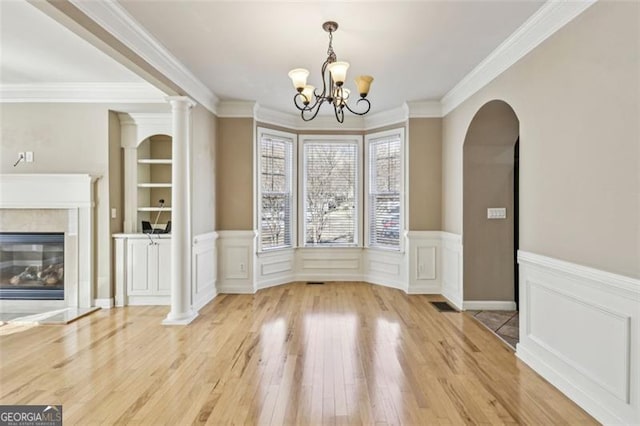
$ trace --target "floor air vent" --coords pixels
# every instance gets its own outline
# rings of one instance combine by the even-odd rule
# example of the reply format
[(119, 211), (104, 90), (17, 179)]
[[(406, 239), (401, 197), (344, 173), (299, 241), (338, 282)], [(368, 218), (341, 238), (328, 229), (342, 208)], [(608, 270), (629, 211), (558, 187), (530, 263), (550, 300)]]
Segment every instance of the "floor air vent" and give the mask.
[(438, 301), (434, 302), (429, 302), (437, 308), (439, 312), (458, 312), (458, 311), (446, 302)]
[(325, 284), (325, 282), (319, 281), (307, 281), (307, 283), (305, 284), (312, 285), (321, 285)]

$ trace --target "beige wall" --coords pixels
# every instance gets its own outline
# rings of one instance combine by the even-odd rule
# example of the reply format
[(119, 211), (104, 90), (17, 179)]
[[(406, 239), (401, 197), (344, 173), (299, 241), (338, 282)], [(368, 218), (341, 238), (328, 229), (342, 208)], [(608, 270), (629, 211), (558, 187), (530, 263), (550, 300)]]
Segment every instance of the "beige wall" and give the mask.
[(191, 146), (192, 170), (191, 194), (192, 198), (192, 232), (194, 236), (216, 230), (216, 177), (217, 167), (216, 163), (217, 117), (203, 107), (199, 105), (192, 110), (192, 122), (193, 126)]
[[(463, 153), (463, 207), (463, 258), (464, 300), (482, 300), (515, 301), (514, 284), (514, 147), (518, 137), (519, 127), (518, 120), (509, 106), (502, 101), (492, 101), (481, 108), (470, 125), (464, 142)], [(507, 218), (498, 220), (487, 219), (487, 208), (506, 208)]]
[[(109, 180), (109, 112), (107, 106), (95, 104), (25, 104), (0, 104), (1, 117), (0, 124), (0, 173), (84, 173), (101, 176), (96, 185), (96, 233), (97, 237), (96, 252), (97, 266), (96, 270), (97, 286), (95, 298), (110, 297), (111, 279), (110, 195)], [(33, 151), (35, 161), (31, 163), (22, 163), (14, 168), (13, 164), (19, 151)]]
[(520, 121), (520, 249), (636, 278), (640, 277), (640, 127), (637, 120), (640, 115), (640, 2), (598, 2), (445, 117), (443, 135), (443, 230), (462, 234), (462, 172), (463, 162), (462, 149), (466, 131), (473, 116), (483, 104), (493, 99), (503, 99), (512, 106)]
[(217, 230), (253, 230), (253, 156), (254, 134), (254, 122), (252, 118), (218, 118), (218, 127), (216, 161), (216, 166), (218, 171), (216, 184), (218, 201), (217, 216)]
[[(109, 111), (108, 133), (109, 147), (109, 215), (112, 209), (116, 209), (116, 217), (114, 218), (110, 215), (110, 225), (109, 234), (119, 233), (123, 231), (124, 208), (123, 153), (121, 147), (121, 133), (120, 122), (117, 113)], [(109, 255), (111, 267), (111, 277), (115, 277), (114, 246), (113, 239), (110, 238), (110, 244)], [(103, 298), (110, 298), (114, 293), (114, 287), (111, 282), (108, 289), (104, 288), (98, 289), (98, 297)]]
[(442, 118), (411, 118), (409, 122), (408, 141), (408, 148), (407, 152), (409, 169), (408, 183), (409, 197), (409, 230), (441, 230), (442, 170)]

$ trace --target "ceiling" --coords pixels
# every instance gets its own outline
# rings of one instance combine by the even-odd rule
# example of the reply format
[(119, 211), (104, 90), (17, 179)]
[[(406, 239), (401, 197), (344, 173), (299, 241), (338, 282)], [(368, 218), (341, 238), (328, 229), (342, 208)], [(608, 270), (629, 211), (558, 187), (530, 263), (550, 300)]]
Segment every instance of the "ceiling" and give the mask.
[[(333, 45), (339, 60), (351, 62), (347, 85), (354, 90), (353, 76), (369, 73), (375, 77), (369, 97), (372, 103), (372, 112), (384, 111), (399, 106), (406, 101), (439, 100), (543, 5), (543, 0), (397, 1), (257, 1), (119, 0), (119, 4), (143, 27), (222, 100), (257, 101), (261, 106), (289, 113), (296, 111), (291, 104), (295, 92), (287, 75), (290, 69), (300, 67), (310, 69), (309, 83), (321, 87), (320, 67), (326, 56), (328, 37), (321, 27), (323, 21), (336, 20), (340, 26), (334, 37)], [(24, 0), (0, 0), (0, 84), (109, 82), (116, 83), (141, 83), (141, 78)]]
[(0, 83), (5, 84), (75, 83), (103, 82), (116, 83), (139, 83), (144, 80), (72, 32), (25, 1), (0, 0)]
[(336, 20), (340, 26), (334, 37), (333, 45), (339, 60), (351, 62), (347, 87), (355, 88), (352, 78), (360, 74), (369, 74), (375, 77), (369, 98), (373, 104), (372, 113), (400, 106), (404, 101), (439, 100), (542, 5), (543, 1), (514, 0), (510, 1), (315, 1), (298, 2), (270, 1), (155, 1), (119, 0), (120, 4), (144, 27), (222, 100), (257, 101), (263, 106), (286, 112), (293, 112), (292, 99), (295, 92), (287, 75), (291, 68), (302, 67), (310, 70), (309, 84), (321, 86), (320, 67), (326, 56), (328, 37), (321, 27), (323, 21)]

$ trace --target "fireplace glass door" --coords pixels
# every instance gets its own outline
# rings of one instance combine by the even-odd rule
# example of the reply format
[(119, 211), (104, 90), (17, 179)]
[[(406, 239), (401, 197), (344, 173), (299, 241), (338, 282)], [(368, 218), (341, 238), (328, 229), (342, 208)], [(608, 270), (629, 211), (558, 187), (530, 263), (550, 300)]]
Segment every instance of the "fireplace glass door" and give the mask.
[(56, 300), (64, 300), (64, 233), (0, 233), (0, 299)]

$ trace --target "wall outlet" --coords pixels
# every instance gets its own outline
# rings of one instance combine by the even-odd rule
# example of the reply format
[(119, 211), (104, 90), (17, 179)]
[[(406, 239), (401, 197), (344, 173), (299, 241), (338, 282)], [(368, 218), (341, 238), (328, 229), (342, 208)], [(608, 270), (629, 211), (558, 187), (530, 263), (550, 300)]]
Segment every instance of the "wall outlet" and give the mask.
[(29, 151), (25, 153), (26, 163), (34, 162), (34, 153), (30, 151)]
[(240, 270), (241, 272), (245, 272), (245, 265), (244, 263), (240, 263)]
[(116, 208), (112, 208), (111, 211), (111, 217), (112, 219), (116, 219), (117, 217), (117, 210)]

